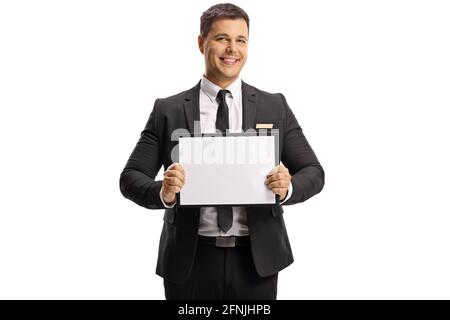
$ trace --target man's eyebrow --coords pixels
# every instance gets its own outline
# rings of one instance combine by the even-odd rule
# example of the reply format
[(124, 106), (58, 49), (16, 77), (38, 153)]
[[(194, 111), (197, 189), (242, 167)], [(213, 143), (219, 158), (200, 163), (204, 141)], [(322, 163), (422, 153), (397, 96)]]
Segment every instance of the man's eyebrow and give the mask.
[[(220, 33), (222, 34), (218, 34), (214, 36), (214, 38), (222, 36), (227, 37), (229, 37), (229, 35), (225, 33)], [(247, 37), (243, 36), (244, 35), (239, 35), (238, 38), (247, 40)]]
[(229, 37), (229, 35), (225, 33), (220, 33), (222, 34), (218, 34), (213, 37), (217, 37), (222, 36)]

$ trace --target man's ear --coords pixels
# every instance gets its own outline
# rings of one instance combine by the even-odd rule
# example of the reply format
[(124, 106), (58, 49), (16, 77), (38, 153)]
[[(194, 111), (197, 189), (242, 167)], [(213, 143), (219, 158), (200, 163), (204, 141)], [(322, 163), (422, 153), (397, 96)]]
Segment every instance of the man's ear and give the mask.
[(198, 37), (198, 43), (199, 49), (202, 54), (204, 54), (203, 43), (204, 45), (204, 40), (202, 36), (200, 34)]

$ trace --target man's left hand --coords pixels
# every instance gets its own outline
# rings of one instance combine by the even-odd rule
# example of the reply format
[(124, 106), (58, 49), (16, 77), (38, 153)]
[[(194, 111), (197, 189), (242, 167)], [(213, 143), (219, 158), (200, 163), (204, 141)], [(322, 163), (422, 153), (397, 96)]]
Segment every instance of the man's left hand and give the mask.
[(287, 168), (282, 165), (278, 165), (270, 171), (266, 177), (265, 184), (271, 189), (273, 193), (280, 196), (280, 201), (284, 200), (287, 195), (289, 186), (291, 181), (291, 176)]

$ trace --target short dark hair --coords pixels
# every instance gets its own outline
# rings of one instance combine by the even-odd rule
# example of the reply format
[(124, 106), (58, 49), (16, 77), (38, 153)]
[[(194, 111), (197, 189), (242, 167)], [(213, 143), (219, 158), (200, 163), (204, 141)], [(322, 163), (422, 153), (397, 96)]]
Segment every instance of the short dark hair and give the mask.
[(249, 18), (247, 14), (244, 10), (237, 6), (233, 4), (229, 3), (225, 3), (221, 4), (217, 4), (211, 7), (202, 14), (200, 20), (200, 33), (203, 38), (206, 38), (209, 32), (214, 21), (221, 18), (236, 19), (244, 19), (246, 22), (248, 30), (249, 28)]

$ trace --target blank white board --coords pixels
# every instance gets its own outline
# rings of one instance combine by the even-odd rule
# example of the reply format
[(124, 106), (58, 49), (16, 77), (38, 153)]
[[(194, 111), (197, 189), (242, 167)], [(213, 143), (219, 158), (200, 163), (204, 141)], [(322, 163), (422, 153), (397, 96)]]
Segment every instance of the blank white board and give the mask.
[(179, 137), (179, 162), (185, 170), (185, 184), (179, 194), (179, 206), (201, 206), (230, 205), (234, 206), (276, 204), (276, 198), (272, 191), (264, 184), (267, 174), (277, 165), (276, 148), (276, 136), (271, 135), (259, 136), (250, 136), (240, 135), (236, 136), (225, 136)]

